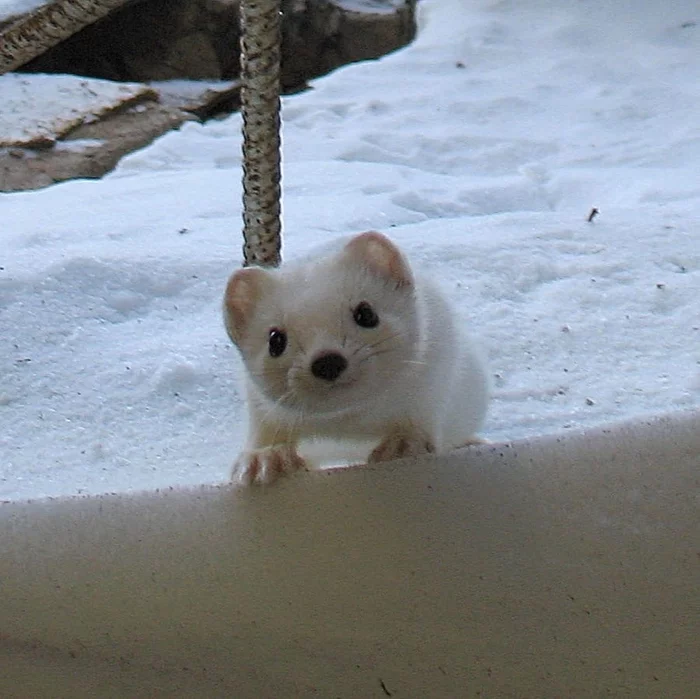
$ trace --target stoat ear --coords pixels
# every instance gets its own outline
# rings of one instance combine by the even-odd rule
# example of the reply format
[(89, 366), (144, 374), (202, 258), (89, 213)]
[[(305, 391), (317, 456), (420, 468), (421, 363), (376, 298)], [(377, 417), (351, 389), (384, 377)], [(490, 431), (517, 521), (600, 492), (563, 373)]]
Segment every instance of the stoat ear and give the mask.
[(346, 246), (346, 250), (356, 261), (372, 270), (377, 275), (395, 283), (397, 287), (407, 286), (413, 284), (413, 276), (408, 263), (401, 252), (390, 239), (378, 232), (370, 231), (361, 234), (350, 240)]
[(253, 267), (248, 267), (235, 272), (228, 281), (224, 296), (223, 311), (225, 325), (229, 336), (237, 345), (244, 336), (255, 309), (265, 290), (270, 281), (270, 275), (264, 269)]

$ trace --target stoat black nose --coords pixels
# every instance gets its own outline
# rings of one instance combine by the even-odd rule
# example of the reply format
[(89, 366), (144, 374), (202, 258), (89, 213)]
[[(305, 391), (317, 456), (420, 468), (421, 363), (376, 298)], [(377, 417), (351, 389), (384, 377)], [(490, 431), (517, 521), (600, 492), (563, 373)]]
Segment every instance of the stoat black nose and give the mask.
[(311, 372), (316, 377), (331, 382), (336, 380), (348, 366), (348, 362), (340, 353), (330, 352), (321, 355), (314, 360), (311, 365)]

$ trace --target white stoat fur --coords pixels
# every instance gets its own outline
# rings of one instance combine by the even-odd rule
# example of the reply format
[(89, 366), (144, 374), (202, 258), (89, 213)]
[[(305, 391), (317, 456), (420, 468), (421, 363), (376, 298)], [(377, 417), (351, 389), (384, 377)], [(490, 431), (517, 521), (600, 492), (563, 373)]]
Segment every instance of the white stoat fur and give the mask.
[(377, 445), (369, 455), (369, 463), (444, 451), (476, 441), (487, 408), (488, 390), (484, 365), (459, 326), (448, 303), (433, 283), (415, 274), (397, 246), (381, 233), (367, 232), (352, 238), (338, 249), (314, 259), (287, 264), (278, 270), (249, 267), (232, 274), (225, 291), (224, 316), (227, 332), (240, 351), (246, 368), (249, 411), (249, 440), (233, 467), (233, 479), (243, 483), (269, 483), (279, 475), (307, 467), (297, 449), (301, 439), (370, 440)]

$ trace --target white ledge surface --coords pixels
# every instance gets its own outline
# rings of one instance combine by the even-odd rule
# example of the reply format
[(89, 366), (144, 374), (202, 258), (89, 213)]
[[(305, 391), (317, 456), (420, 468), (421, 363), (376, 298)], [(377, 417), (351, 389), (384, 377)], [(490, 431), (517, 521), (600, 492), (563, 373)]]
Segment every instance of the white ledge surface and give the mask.
[(582, 697), (586, 696), (695, 697), (700, 679), (700, 413), (684, 413), (585, 433), (468, 449), (447, 458), (303, 474), (266, 489), (234, 491), (228, 486), (5, 504), (0, 506), (0, 697), (343, 697)]

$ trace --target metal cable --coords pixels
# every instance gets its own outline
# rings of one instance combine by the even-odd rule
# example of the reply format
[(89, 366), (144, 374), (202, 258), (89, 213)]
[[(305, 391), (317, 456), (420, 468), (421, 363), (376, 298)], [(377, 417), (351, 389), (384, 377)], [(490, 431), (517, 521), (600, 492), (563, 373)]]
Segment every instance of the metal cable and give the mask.
[(244, 265), (277, 266), (281, 263), (281, 228), (280, 205), (281, 192), (280, 127), (280, 65), (281, 23), (280, 0), (241, 0), (240, 9), (241, 33), (241, 91), (243, 126), (243, 209)]
[(129, 0), (56, 0), (51, 3), (43, 5), (19, 19), (0, 31), (0, 75), (20, 67), (76, 33), (86, 26), (95, 22), (126, 3)]

